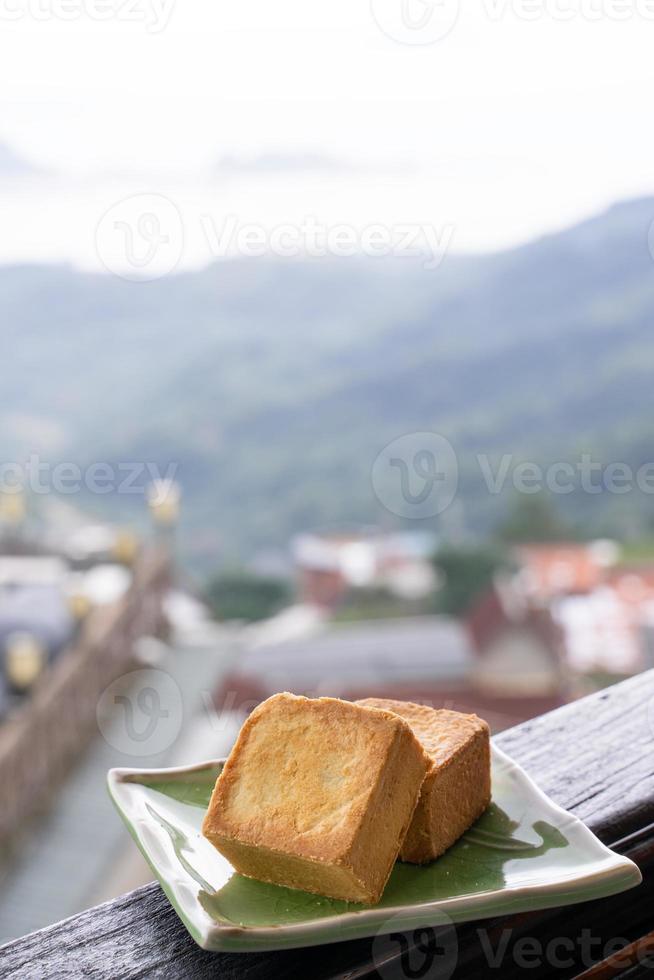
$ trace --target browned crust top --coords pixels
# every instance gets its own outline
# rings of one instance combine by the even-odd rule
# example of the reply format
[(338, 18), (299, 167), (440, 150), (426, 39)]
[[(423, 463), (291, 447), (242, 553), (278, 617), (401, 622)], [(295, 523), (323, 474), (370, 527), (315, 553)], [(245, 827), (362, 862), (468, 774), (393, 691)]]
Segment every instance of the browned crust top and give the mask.
[(472, 738), (480, 737), (489, 738), (489, 727), (486, 721), (473, 714), (466, 714), (446, 709), (435, 709), (429, 706), (391, 699), (365, 698), (354, 703), (365, 707), (393, 712), (407, 720), (425, 750), (432, 760), (432, 769), (443, 766), (469, 743)]
[(337, 862), (345, 857), (362, 822), (380, 777), (399, 738), (425, 760), (425, 771), (430, 764), (408, 721), (386, 708), (359, 705), (333, 698), (312, 699), (284, 693), (272, 696), (257, 707), (246, 720), (215, 787), (202, 830), (207, 838), (229, 838), (320, 861)]

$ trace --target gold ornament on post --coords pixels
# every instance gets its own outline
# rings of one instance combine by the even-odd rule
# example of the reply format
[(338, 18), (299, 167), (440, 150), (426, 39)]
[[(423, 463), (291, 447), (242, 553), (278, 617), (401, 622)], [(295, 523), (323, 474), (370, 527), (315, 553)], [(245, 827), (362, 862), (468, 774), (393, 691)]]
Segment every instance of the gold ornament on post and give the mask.
[(160, 527), (173, 527), (177, 521), (179, 516), (181, 493), (180, 485), (171, 479), (157, 479), (150, 484), (147, 490), (147, 502), (154, 524)]
[(136, 559), (138, 551), (138, 539), (134, 533), (124, 529), (122, 529), (117, 532), (112, 549), (112, 555), (115, 560), (124, 565), (128, 566), (132, 566)]
[(10, 526), (17, 527), (24, 521), (26, 514), (26, 504), (24, 490), (18, 487), (11, 491), (3, 491), (0, 495), (0, 519)]
[(7, 680), (16, 690), (25, 691), (32, 687), (42, 672), (46, 662), (46, 651), (41, 641), (32, 633), (25, 631), (16, 631), (8, 635), (5, 644), (5, 668)]

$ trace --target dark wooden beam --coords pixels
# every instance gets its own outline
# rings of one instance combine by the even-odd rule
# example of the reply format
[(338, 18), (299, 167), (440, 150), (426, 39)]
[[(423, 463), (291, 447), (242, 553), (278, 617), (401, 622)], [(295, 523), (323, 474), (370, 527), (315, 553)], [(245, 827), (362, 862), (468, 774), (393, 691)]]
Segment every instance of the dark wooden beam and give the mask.
[[(528, 969), (530, 977), (575, 977), (613, 955), (609, 945), (615, 940), (630, 947), (636, 977), (644, 967), (636, 958), (651, 948), (642, 938), (650, 932), (649, 910), (654, 900), (654, 670), (498, 735), (497, 743), (519, 761), (553, 799), (582, 818), (605, 843), (637, 860), (644, 873), (643, 885), (625, 894), (581, 905), (459, 927), (459, 958), (455, 978), (494, 976), (504, 979), (524, 974), (516, 948), (525, 937), (545, 947), (554, 940), (567, 950), (571, 943), (570, 965), (554, 969), (546, 960)], [(353, 980), (378, 976), (371, 962), (370, 939), (309, 949), (259, 954), (214, 954), (201, 951), (191, 940), (157, 885), (150, 885), (0, 948), (0, 978), (64, 977), (135, 978), (219, 978), (226, 980), (322, 980), (337, 978)], [(385, 968), (383, 980), (407, 977), (399, 961)], [(489, 952), (504, 954), (496, 969), (489, 962)]]

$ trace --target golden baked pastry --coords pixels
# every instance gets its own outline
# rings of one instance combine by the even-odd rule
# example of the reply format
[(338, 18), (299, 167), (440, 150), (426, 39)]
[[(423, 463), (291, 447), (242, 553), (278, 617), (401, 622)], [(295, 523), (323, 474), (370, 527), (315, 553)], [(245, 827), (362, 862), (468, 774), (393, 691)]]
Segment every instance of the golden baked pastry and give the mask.
[(408, 724), (398, 714), (330, 698), (309, 699), (283, 692), (261, 703), (245, 722), (214, 789), (201, 831), (240, 873), (247, 876), (348, 901), (373, 904), (379, 901), (414, 813), (422, 783), (430, 762)]
[(487, 808), (491, 797), (489, 728), (487, 723), (476, 716), (389, 699), (368, 698), (355, 702), (363, 706), (393, 711), (408, 721), (432, 762), (422, 787), (420, 799), (400, 853), (401, 860), (414, 863), (426, 863), (439, 856), (456, 841)]

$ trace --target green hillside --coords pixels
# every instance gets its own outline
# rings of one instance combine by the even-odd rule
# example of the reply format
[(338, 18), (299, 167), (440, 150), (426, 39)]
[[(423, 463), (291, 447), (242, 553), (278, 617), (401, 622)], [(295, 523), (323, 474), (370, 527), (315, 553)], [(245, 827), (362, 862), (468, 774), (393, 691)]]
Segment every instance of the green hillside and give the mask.
[[(447, 528), (454, 522), (479, 531), (492, 526), (503, 515), (509, 494), (491, 494), (484, 488), (475, 454), (510, 454), (537, 461), (576, 459), (581, 452), (638, 465), (652, 457), (650, 419), (654, 401), (654, 264), (646, 243), (654, 199), (623, 204), (582, 225), (504, 254), (472, 258), (448, 257), (438, 270), (427, 271), (414, 259), (254, 260), (227, 261), (199, 272), (141, 284), (59, 268), (7, 268), (0, 270), (0, 319), (3, 335), (0, 447), (6, 461), (37, 451), (49, 460), (176, 462), (185, 497), (183, 545), (188, 556), (205, 565), (283, 543), (295, 529), (334, 522), (389, 522), (372, 491), (369, 470), (382, 446), (410, 430), (435, 430), (455, 444), (461, 472), (458, 504), (432, 526)], [(572, 493), (556, 499), (570, 518), (598, 529), (637, 532), (654, 514), (652, 496)], [(123, 496), (83, 501), (133, 520), (140, 507), (138, 498)]]

